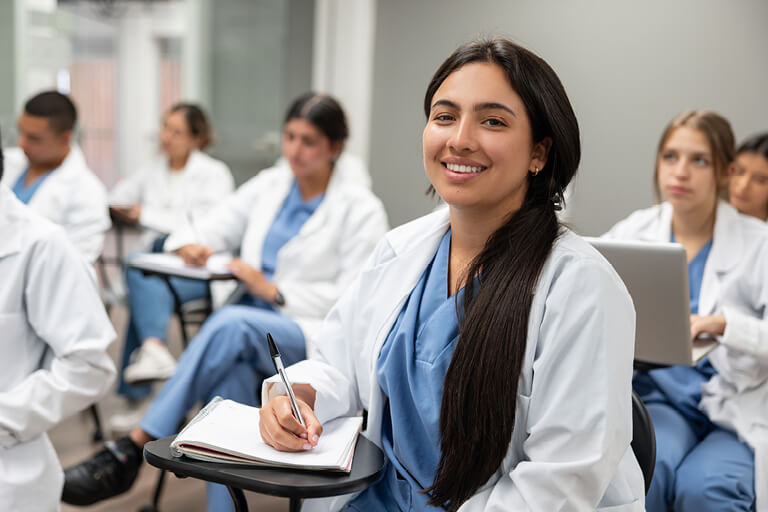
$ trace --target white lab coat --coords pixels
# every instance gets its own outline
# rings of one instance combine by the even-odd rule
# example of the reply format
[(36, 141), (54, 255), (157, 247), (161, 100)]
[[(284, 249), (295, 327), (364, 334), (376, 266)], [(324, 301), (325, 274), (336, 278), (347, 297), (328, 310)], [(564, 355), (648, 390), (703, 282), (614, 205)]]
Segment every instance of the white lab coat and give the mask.
[(58, 511), (64, 472), (45, 432), (61, 420), (91, 404), (108, 389), (115, 375), (115, 367), (105, 350), (116, 335), (106, 315), (89, 268), (61, 230), (20, 203), (8, 188), (0, 184), (0, 321), (0, 456), (0, 511)]
[[(345, 288), (350, 283), (387, 229), (386, 213), (380, 200), (366, 188), (354, 182), (345, 181), (347, 175), (337, 167), (333, 173), (322, 202), (296, 235), (279, 250), (273, 281), (286, 300), (286, 305), (277, 309), (298, 323), (307, 340)], [(186, 226), (171, 234), (164, 246), (166, 251), (173, 251), (188, 243), (198, 243), (209, 247), (218, 252), (240, 250), (240, 259), (260, 270), (264, 239), (290, 190), (294, 177), (289, 167), (285, 165), (264, 170), (241, 186), (233, 195), (194, 226)], [(310, 353), (312, 346), (308, 345), (306, 352)]]
[[(102, 252), (105, 235), (111, 225), (107, 205), (107, 196), (104, 184), (89, 170), (79, 146), (71, 145), (69, 153), (61, 165), (50, 174), (40, 186), (29, 202), (28, 206), (44, 217), (63, 227), (69, 238), (89, 263), (94, 263)], [(5, 170), (3, 181), (9, 188), (13, 187), (19, 176), (28, 168), (28, 160), (20, 148), (5, 149)]]
[[(519, 382), (515, 428), (502, 466), (478, 492), (460, 508), (461, 512), (490, 511), (644, 511), (644, 479), (630, 446), (632, 434), (631, 399), (632, 358), (634, 341), (634, 309), (627, 291), (609, 264), (585, 242), (566, 229), (555, 245), (540, 275), (530, 313), (526, 351)], [(377, 381), (376, 366), (381, 347), (405, 301), (432, 259), (449, 224), (447, 207), (391, 231), (378, 246), (363, 271), (330, 312), (320, 330), (314, 334), (317, 356), (287, 368), (292, 383), (310, 383), (317, 391), (315, 413), (322, 423), (336, 417), (353, 415), (363, 408), (369, 410), (366, 437), (380, 446), (384, 397)], [(304, 510), (338, 510), (350, 496), (324, 500), (306, 500)], [(263, 404), (284, 391), (273, 378), (266, 380), (262, 392)]]
[[(710, 359), (718, 374), (703, 386), (700, 407), (713, 422), (734, 431), (755, 450), (756, 470), (755, 480), (759, 510), (768, 510), (768, 226), (757, 219), (739, 214), (734, 207), (723, 201), (718, 201), (712, 246), (704, 271), (699, 299), (699, 315), (724, 314), (727, 326), (723, 336), (719, 338), (720, 346), (711, 353)], [(614, 226), (605, 236), (612, 238), (668, 242), (671, 236), (672, 207), (668, 202), (634, 213)]]
[(202, 152), (195, 150), (190, 154), (184, 169), (180, 171), (171, 171), (168, 166), (168, 159), (164, 156), (159, 156), (122, 180), (109, 193), (109, 205), (125, 206), (138, 204), (142, 206), (139, 224), (145, 229), (144, 242), (148, 243), (159, 235), (171, 233), (191, 220), (196, 222), (234, 190), (234, 181), (230, 170), (226, 164)]

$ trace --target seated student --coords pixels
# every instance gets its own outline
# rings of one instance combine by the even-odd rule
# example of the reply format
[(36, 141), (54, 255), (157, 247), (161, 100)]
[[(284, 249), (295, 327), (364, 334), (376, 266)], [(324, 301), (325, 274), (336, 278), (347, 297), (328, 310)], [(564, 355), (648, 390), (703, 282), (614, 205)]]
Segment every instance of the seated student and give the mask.
[[(149, 249), (160, 253), (167, 234), (189, 223), (197, 224), (211, 208), (222, 201), (234, 190), (232, 174), (226, 164), (201, 152), (212, 142), (211, 126), (202, 110), (196, 105), (180, 103), (171, 108), (165, 117), (159, 139), (162, 155), (117, 184), (110, 194), (110, 209), (116, 217), (129, 224), (137, 224), (145, 229), (144, 241)], [(172, 303), (172, 297), (165, 281), (157, 276), (146, 276), (139, 270), (127, 268), (126, 275), (130, 318), (124, 346), (117, 393), (126, 398), (126, 403), (110, 419), (110, 425), (114, 431), (125, 432), (136, 425), (140, 416), (140, 400), (151, 393), (151, 386), (132, 386), (126, 382), (125, 376), (133, 374), (134, 379), (166, 378), (173, 374), (177, 363), (164, 346), (170, 314), (158, 315), (157, 311), (163, 309), (163, 305)], [(170, 281), (182, 300), (204, 296), (207, 284), (200, 281), (176, 278)], [(140, 346), (148, 347), (135, 356), (137, 362), (126, 372), (132, 353)], [(153, 339), (154, 343), (141, 345), (147, 339)]]
[[(108, 389), (114, 377), (115, 369), (105, 350), (116, 335), (105, 313), (88, 266), (60, 228), (22, 204), (4, 184), (0, 183), (0, 328), (0, 350), (2, 357), (0, 376), (0, 511), (58, 511), (63, 479), (61, 465), (45, 432), (63, 419), (90, 405)], [(3, 173), (3, 157), (0, 149), (0, 179)]]
[(634, 379), (634, 388), (645, 402), (654, 424), (657, 446), (656, 466), (646, 505), (649, 511), (714, 511), (755, 510), (755, 482), (766, 482), (768, 475), (755, 476), (755, 455), (749, 445), (752, 438), (748, 431), (755, 422), (768, 420), (767, 408), (739, 408), (746, 395), (768, 397), (768, 266), (768, 228), (756, 219), (739, 214), (731, 205), (718, 199), (719, 192), (726, 186), (734, 155), (734, 138), (728, 121), (715, 113), (704, 111), (687, 111), (674, 118), (665, 129), (659, 143), (654, 179), (657, 195), (664, 199), (663, 203), (634, 213), (614, 226), (605, 236), (613, 238), (682, 243), (688, 256), (692, 338), (704, 333), (719, 337), (720, 346), (695, 367), (676, 366), (638, 373)]
[(540, 58), (509, 41), (496, 39), (463, 44), (441, 65), (428, 86), (423, 106), (427, 121), (423, 134), (424, 167), (431, 184), (448, 207), (392, 230), (377, 247), (374, 255), (316, 332), (318, 355), (288, 368), (307, 428), (297, 423), (273, 378), (265, 383), (260, 430), (264, 440), (280, 450), (301, 451), (317, 445), (324, 421), (368, 410), (366, 437), (382, 447), (388, 459), (384, 477), (357, 496), (305, 502), (304, 509), (365, 511), (428, 510), (430, 506), (462, 511), (643, 510), (644, 480), (631, 448), (631, 389), (634, 313), (630, 297), (616, 273), (590, 245), (557, 222), (556, 211), (580, 160), (579, 128), (565, 91), (553, 70)]
[(198, 105), (186, 103), (178, 103), (170, 108), (165, 116), (159, 136), (159, 146), (162, 154), (122, 180), (111, 190), (109, 196), (110, 210), (116, 217), (129, 224), (138, 224), (147, 231), (147, 242), (153, 242), (157, 237), (166, 235), (190, 222), (197, 222), (213, 207), (234, 190), (234, 184), (231, 172), (226, 164), (202, 152), (213, 143), (212, 128), (206, 115)]
[(764, 133), (752, 137), (742, 143), (737, 150), (734, 170), (730, 178), (728, 190), (730, 203), (743, 214), (752, 216), (764, 221), (768, 221), (768, 133)]
[[(211, 315), (179, 360), (177, 371), (164, 386), (137, 428), (110, 448), (66, 471), (64, 502), (85, 505), (122, 493), (132, 486), (142, 459), (141, 450), (145, 442), (174, 434), (192, 407), (199, 402), (206, 402), (217, 395), (251, 405), (258, 405), (261, 380), (275, 373), (265, 336), (270, 331), (279, 343), (283, 359), (292, 363), (304, 359), (311, 350), (305, 341), (358, 271), (388, 227), (382, 203), (366, 188), (345, 180), (344, 172), (333, 164), (342, 152), (348, 129), (342, 108), (332, 97), (309, 93), (298, 98), (289, 108), (284, 121), (282, 149), (289, 166), (266, 169), (240, 187), (234, 195), (193, 228), (185, 228), (171, 235), (164, 246), (169, 250), (176, 250), (190, 264), (202, 264), (212, 252), (241, 248), (241, 258), (232, 261), (231, 269), (248, 291), (239, 304), (226, 306)], [(231, 497), (223, 486), (213, 486), (209, 496), (209, 510), (217, 512), (231, 507)]]
[(51, 221), (63, 227), (69, 238), (89, 263), (94, 262), (102, 252), (105, 234), (111, 225), (107, 209), (106, 190), (101, 182), (88, 168), (81, 150), (72, 140), (77, 114), (75, 106), (68, 97), (54, 91), (39, 93), (28, 100), (18, 120), (18, 147), (6, 150), (6, 182), (20, 201)]

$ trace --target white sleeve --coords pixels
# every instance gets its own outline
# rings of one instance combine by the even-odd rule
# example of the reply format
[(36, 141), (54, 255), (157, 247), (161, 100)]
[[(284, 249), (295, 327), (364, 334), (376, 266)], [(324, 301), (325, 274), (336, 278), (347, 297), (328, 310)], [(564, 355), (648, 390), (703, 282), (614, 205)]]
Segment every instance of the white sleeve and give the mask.
[[(356, 369), (356, 359), (369, 341), (362, 339), (367, 327), (360, 318), (361, 304), (365, 304), (369, 301), (361, 285), (359, 273), (326, 316), (322, 325), (311, 337), (317, 341), (311, 358), (293, 365), (286, 369), (291, 382), (311, 385), (317, 391), (314, 412), (321, 424), (338, 417), (354, 415), (363, 408), (358, 385), (359, 378), (368, 379), (369, 375), (358, 375)], [(278, 396), (286, 393), (277, 375), (265, 380), (262, 387), (262, 404)], [(386, 240), (381, 240), (362, 268), (370, 268), (392, 252)]]
[(90, 405), (106, 392), (115, 377), (115, 368), (105, 349), (116, 337), (98, 294), (95, 282), (86, 264), (60, 232), (56, 230), (51, 237), (38, 243), (30, 253), (24, 289), (27, 322), (34, 332), (48, 347), (48, 355), (52, 357), (51, 363), (31, 374), (12, 388), (0, 392), (0, 446), (7, 447), (36, 437), (70, 415)]
[(102, 252), (106, 233), (111, 226), (107, 202), (107, 196), (105, 188), (95, 176), (88, 176), (88, 180), (82, 182), (83, 188), (77, 192), (77, 198), (72, 200), (62, 225), (66, 231), (71, 241), (91, 264), (95, 262)]
[(388, 229), (386, 214), (380, 201), (373, 194), (367, 194), (349, 205), (343, 222), (337, 255), (339, 272), (334, 281), (313, 282), (293, 280), (282, 280), (277, 284), (286, 301), (285, 313), (294, 316), (323, 317), (358, 273), (365, 262)]
[(548, 292), (543, 318), (539, 330), (530, 396), (519, 394), (517, 407), (527, 408), (527, 424), (514, 426), (513, 440), (521, 434), (521, 446), (512, 446), (523, 451), (523, 459), (494, 485), (471, 498), (461, 509), (476, 511), (594, 511), (618, 470), (621, 460), (629, 449), (632, 436), (631, 387), (635, 317), (631, 299), (622, 284), (605, 268), (592, 262), (585, 265), (576, 261), (567, 265)]
[(142, 203), (142, 194), (143, 184), (146, 173), (144, 167), (120, 180), (112, 189), (109, 193), (108, 199), (110, 205), (113, 204), (123, 206), (138, 204)]
[(764, 315), (768, 315), (768, 307), (765, 303), (761, 305), (764, 313), (763, 318), (752, 317), (726, 305), (723, 309), (723, 313), (726, 319), (726, 328), (719, 342), (728, 347), (752, 355), (763, 364), (768, 364), (768, 318)]
[(249, 222), (252, 211), (258, 207), (259, 197), (268, 181), (257, 175), (237, 189), (233, 194), (226, 197), (202, 219), (191, 226), (187, 222), (181, 227), (173, 231), (165, 243), (164, 250), (169, 252), (174, 251), (187, 244), (196, 243), (209, 247), (216, 252), (233, 251), (240, 247)]
[(226, 165), (222, 164), (212, 167), (205, 172), (205, 178), (196, 183), (189, 191), (190, 197), (187, 204), (191, 205), (188, 211), (181, 211), (171, 208), (142, 205), (140, 224), (162, 233), (170, 233), (189, 222), (190, 215), (196, 224), (203, 221), (204, 215), (221, 202), (234, 190), (234, 183), (231, 173)]

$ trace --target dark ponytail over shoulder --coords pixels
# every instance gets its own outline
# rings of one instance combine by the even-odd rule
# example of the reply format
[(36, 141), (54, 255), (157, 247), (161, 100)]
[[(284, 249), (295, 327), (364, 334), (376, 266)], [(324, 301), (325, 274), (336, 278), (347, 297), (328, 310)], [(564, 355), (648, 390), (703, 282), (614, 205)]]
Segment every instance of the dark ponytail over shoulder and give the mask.
[(539, 276), (560, 232), (556, 211), (563, 200), (563, 192), (575, 173), (580, 159), (579, 127), (576, 118), (561, 82), (547, 63), (529, 51), (505, 39), (496, 39), (476, 41), (460, 46), (439, 68), (428, 87), (424, 101), (425, 114), (429, 115), (432, 99), (439, 86), (453, 72), (470, 62), (490, 62), (504, 69), (511, 86), (522, 99), (530, 120), (534, 144), (549, 137), (552, 142), (546, 165), (536, 176), (529, 175), (529, 187), (522, 206), (492, 235), (468, 269), (463, 302), (464, 313), (457, 345), (445, 378), (440, 419), (441, 457), (432, 486), (426, 489), (432, 505), (455, 511), (487, 482), (500, 466), (507, 452), (514, 427), (518, 384), (526, 350), (530, 309)]

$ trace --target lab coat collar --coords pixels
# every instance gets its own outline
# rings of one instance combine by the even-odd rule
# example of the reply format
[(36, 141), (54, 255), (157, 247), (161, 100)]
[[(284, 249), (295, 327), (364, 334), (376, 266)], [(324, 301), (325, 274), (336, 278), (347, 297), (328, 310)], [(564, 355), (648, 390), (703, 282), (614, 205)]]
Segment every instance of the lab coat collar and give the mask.
[(0, 258), (2, 258), (17, 253), (21, 250), (21, 241), (22, 231), (18, 222), (23, 206), (16, 198), (12, 191), (8, 188), (4, 184), (0, 183)]
[(726, 202), (719, 200), (717, 207), (712, 246), (704, 270), (699, 298), (699, 315), (706, 315), (715, 314), (719, 298), (721, 294), (721, 276), (738, 264), (740, 255), (743, 254), (744, 234), (739, 221), (739, 214), (736, 209)]

